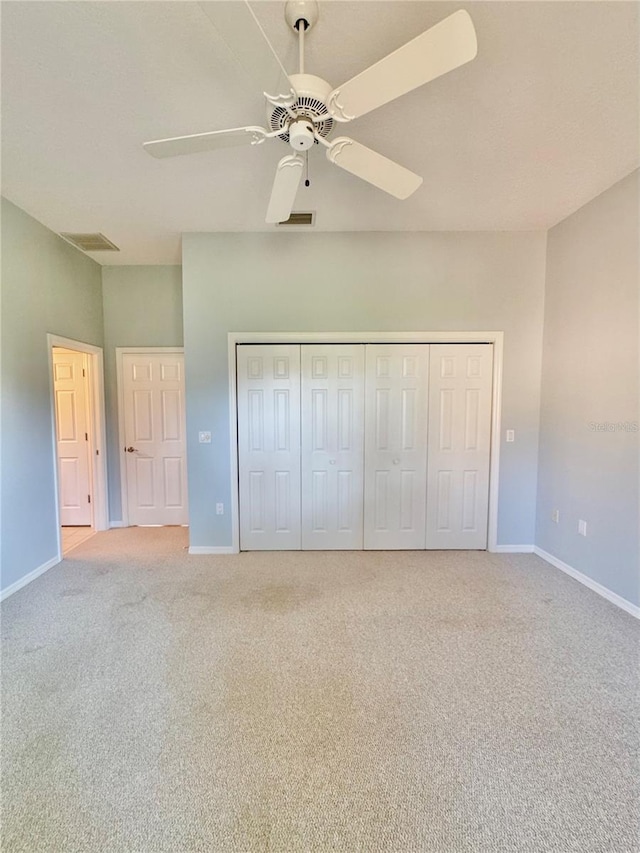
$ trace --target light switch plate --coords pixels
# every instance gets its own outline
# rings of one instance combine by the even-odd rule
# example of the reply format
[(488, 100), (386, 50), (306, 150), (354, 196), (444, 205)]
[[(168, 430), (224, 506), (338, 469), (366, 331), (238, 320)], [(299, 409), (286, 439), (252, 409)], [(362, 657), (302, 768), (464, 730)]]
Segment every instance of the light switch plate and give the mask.
[(506, 441), (509, 442), (514, 442), (515, 440), (515, 431), (512, 429), (507, 429), (506, 432)]

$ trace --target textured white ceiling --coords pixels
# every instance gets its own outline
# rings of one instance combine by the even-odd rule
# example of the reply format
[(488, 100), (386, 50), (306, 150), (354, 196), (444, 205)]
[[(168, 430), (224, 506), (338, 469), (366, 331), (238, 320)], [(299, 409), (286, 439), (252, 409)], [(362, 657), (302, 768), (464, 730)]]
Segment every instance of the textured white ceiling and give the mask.
[[(133, 264), (180, 263), (180, 233), (192, 231), (271, 231), (264, 218), (276, 163), (289, 149), (281, 141), (166, 160), (153, 160), (141, 148), (143, 140), (265, 122), (265, 107), (197, 2), (96, 2), (2, 2), (2, 193), (54, 231), (103, 233), (122, 249), (118, 254), (93, 254), (100, 263)], [(316, 210), (315, 230), (545, 230), (639, 165), (639, 4), (635, 2), (509, 2), (467, 2), (476, 27), (480, 51), (475, 61), (338, 130), (337, 135), (349, 135), (424, 176), (423, 186), (402, 203), (329, 164), (317, 146), (310, 155), (311, 188), (299, 190), (296, 210)], [(320, 20), (307, 39), (307, 71), (338, 85), (460, 7), (460, 3), (393, 0), (332, 0), (320, 4)], [(288, 72), (297, 72), (297, 41), (284, 22), (284, 3), (262, 1), (252, 4)]]

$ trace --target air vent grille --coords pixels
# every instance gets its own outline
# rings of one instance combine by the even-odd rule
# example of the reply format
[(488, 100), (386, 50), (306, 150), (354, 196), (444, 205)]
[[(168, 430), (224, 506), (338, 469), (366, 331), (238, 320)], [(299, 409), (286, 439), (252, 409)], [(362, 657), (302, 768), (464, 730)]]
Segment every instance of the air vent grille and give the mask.
[(278, 225), (301, 225), (310, 226), (314, 224), (314, 212), (292, 212), (289, 218), (282, 222), (278, 223)]
[(120, 251), (118, 247), (110, 241), (101, 233), (60, 233), (60, 236), (75, 247), (85, 252), (108, 251)]

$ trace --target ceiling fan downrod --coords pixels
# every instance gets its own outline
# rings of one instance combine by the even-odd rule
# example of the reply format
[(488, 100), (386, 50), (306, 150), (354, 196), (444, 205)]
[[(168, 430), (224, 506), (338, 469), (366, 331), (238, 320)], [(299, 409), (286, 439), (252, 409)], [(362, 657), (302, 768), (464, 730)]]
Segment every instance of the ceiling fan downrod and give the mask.
[(298, 33), (299, 47), (299, 73), (304, 75), (304, 42), (306, 30), (311, 28), (317, 21), (318, 17), (318, 8), (316, 0), (288, 0), (285, 7), (285, 18), (288, 24)]
[(305, 74), (304, 61), (304, 36), (307, 25), (306, 21), (300, 18), (296, 25), (299, 36), (299, 74)]

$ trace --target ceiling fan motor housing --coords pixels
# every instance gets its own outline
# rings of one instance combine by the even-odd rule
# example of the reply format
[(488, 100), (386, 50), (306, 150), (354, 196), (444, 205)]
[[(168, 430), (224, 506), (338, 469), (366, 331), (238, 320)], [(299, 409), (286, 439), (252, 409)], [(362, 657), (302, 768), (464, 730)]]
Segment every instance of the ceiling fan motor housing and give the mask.
[[(333, 127), (334, 121), (327, 108), (326, 102), (333, 87), (326, 81), (314, 75), (308, 74), (293, 74), (288, 77), (297, 94), (297, 98), (291, 109), (296, 115), (298, 119), (305, 118), (310, 119), (315, 117), (316, 122), (309, 122), (315, 129), (316, 135), (326, 138)], [(273, 131), (281, 129), (283, 133), (278, 136), (285, 141), (290, 143), (290, 133), (294, 124), (287, 110), (281, 106), (274, 106), (268, 102), (267, 107), (267, 119), (269, 128)], [(302, 145), (291, 145), (298, 150), (305, 150)], [(313, 137), (311, 142), (307, 147), (314, 143)], [(298, 132), (300, 127), (295, 127)]]

